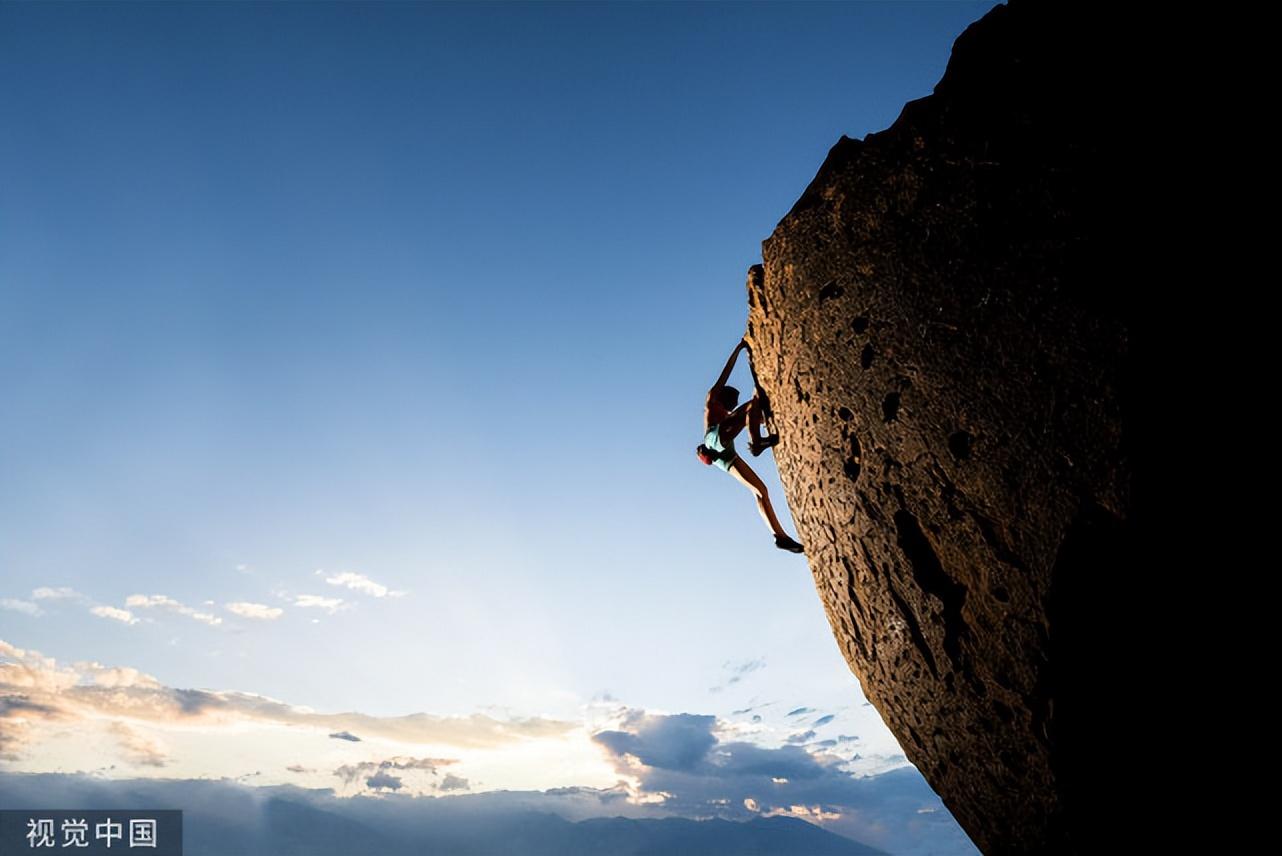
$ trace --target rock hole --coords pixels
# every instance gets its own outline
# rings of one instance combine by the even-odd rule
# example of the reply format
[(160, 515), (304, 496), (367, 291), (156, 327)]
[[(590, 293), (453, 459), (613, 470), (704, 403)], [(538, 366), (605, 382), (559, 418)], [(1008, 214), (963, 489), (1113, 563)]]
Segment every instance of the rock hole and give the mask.
[(827, 282), (820, 290), (819, 295), (819, 300), (821, 304), (829, 300), (839, 297), (844, 293), (844, 289), (834, 281)]
[(869, 319), (865, 316), (859, 316), (852, 321), (851, 328), (857, 334), (861, 334), (867, 331), (869, 324)]
[(857, 480), (861, 470), (862, 464), (862, 457), (861, 446), (857, 438), (853, 435), (849, 437), (850, 445), (850, 455), (847, 459), (843, 467), (845, 474), (852, 482)]
[(1013, 722), (1014, 718), (1014, 714), (1012, 709), (1001, 701), (993, 700), (993, 708), (998, 717), (1004, 723), (1009, 724)]
[(838, 408), (838, 415), (842, 420), (847, 421), (851, 420), (853, 416), (853, 412), (848, 408), (843, 406)]
[(972, 435), (968, 432), (964, 430), (960, 430), (953, 433), (949, 438), (948, 444), (951, 452), (954, 457), (959, 460), (965, 460), (970, 457), (972, 441)]
[(915, 581), (922, 591), (939, 599), (943, 607), (944, 631), (943, 647), (955, 667), (959, 667), (961, 637), (970, 633), (962, 615), (962, 609), (967, 593), (966, 587), (958, 583), (945, 572), (936, 552), (913, 514), (901, 509), (895, 512), (894, 517), (898, 544), (909, 562)]
[(866, 344), (861, 352), (860, 361), (862, 369), (867, 369), (872, 365), (874, 354), (871, 344)]
[(900, 404), (900, 396), (899, 392), (892, 392), (887, 394), (883, 402), (883, 409), (884, 421), (888, 423), (897, 420), (897, 414)]

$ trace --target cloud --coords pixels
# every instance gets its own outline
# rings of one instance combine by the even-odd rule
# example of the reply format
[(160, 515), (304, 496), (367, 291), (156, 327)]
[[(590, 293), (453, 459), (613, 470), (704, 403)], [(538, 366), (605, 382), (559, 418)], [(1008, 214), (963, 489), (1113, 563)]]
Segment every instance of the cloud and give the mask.
[(788, 712), (786, 715), (790, 717), (802, 715), (815, 712), (814, 709), (807, 707), (798, 707)]
[(192, 607), (187, 606), (172, 598), (162, 594), (153, 595), (131, 594), (126, 599), (126, 606), (136, 608), (148, 609), (153, 608), (163, 608), (212, 626), (222, 625), (222, 619), (210, 613), (200, 611)]
[(792, 734), (786, 738), (786, 742), (792, 744), (797, 744), (804, 743), (814, 738), (817, 734), (812, 730), (806, 730), (808, 731)]
[(61, 587), (38, 587), (32, 591), (32, 597), (37, 600), (48, 599), (80, 599), (84, 597), (81, 593), (70, 587), (63, 586)]
[[(625, 708), (612, 710), (609, 728), (588, 732), (583, 723), (540, 719), (499, 720), (485, 715), (442, 717), (420, 713), (392, 718), (353, 713), (324, 714), (252, 693), (169, 687), (137, 669), (78, 661), (68, 665), (0, 640), (0, 755), (11, 769), (39, 770), (64, 758), (96, 757), (101, 745), (114, 749), (100, 764), (123, 758), (122, 769), (234, 779), (258, 768), (267, 772), (254, 779), (322, 783), (324, 774), (295, 760), (329, 734), (359, 734), (363, 741), (331, 746), (344, 757), (383, 750), (390, 743), (406, 746), (399, 754), (356, 757), (330, 774), (331, 794), (344, 787), (394, 800), (429, 794), (434, 799), (486, 799), (486, 804), (524, 810), (554, 811), (566, 817), (627, 816), (718, 817), (735, 821), (770, 814), (802, 819), (893, 852), (918, 856), (931, 851), (922, 843), (965, 839), (917, 771), (907, 766), (873, 776), (852, 776), (847, 759), (814, 744), (769, 746), (742, 741), (726, 721), (689, 713), (666, 715)], [(549, 791), (498, 791), (505, 771), (518, 768), (521, 777), (542, 776), (550, 766), (560, 771), (541, 779)], [(575, 740), (583, 741), (595, 766), (581, 767), (596, 778), (588, 782), (560, 769), (567, 750), (575, 752)]]
[(709, 688), (709, 692), (718, 693), (731, 686), (739, 683), (746, 675), (764, 668), (766, 663), (763, 657), (739, 662), (728, 661), (723, 664), (723, 669), (729, 672), (730, 676), (723, 684)]
[(333, 774), (341, 779), (347, 784), (362, 778), (369, 778), (391, 770), (404, 771), (424, 771), (433, 776), (438, 775), (438, 768), (458, 763), (457, 759), (441, 758), (417, 758), (402, 756), (397, 756), (379, 761), (366, 761), (354, 764), (345, 764), (336, 769)]
[(122, 609), (110, 606), (98, 605), (90, 608), (91, 613), (100, 617), (109, 618), (130, 625), (138, 623), (139, 619), (134, 616), (129, 610)]
[[(390, 597), (400, 597), (405, 595), (406, 591), (394, 590), (373, 581), (364, 575), (353, 572), (342, 572), (332, 576), (325, 577), (324, 581), (330, 585), (341, 586), (370, 595), (377, 598)], [(316, 570), (317, 575), (324, 575), (323, 570)]]
[(11, 598), (0, 598), (0, 608), (23, 613), (35, 617), (42, 615), (45, 612), (34, 602)]
[(33, 700), (28, 695), (0, 695), (0, 760), (13, 761), (19, 760), (22, 751), (32, 740), (32, 720), (56, 720), (64, 718), (62, 712), (56, 708)]
[(532, 741), (562, 739), (580, 727), (580, 723), (536, 717), (503, 720), (481, 714), (465, 716), (440, 716), (423, 713), (384, 717), (353, 712), (321, 713), (254, 693), (168, 687), (143, 672), (126, 667), (109, 667), (93, 661), (64, 665), (33, 650), (20, 648), (0, 639), (0, 696), (8, 713), (0, 712), (0, 752), (11, 758), (64, 731), (66, 721), (83, 724), (86, 737), (109, 721), (122, 720), (139, 730), (175, 733), (174, 742), (202, 727), (210, 736), (244, 733), (254, 726), (275, 730), (278, 726), (292, 726), (321, 735), (343, 732), (411, 745), (446, 746), (460, 750), (487, 750)]
[(380, 771), (365, 780), (366, 786), (371, 789), (384, 789), (399, 790), (402, 786), (402, 779), (384, 771)]
[(401, 778), (381, 770), (365, 780), (365, 787), (372, 789), (383, 788), (390, 788), (399, 791), (401, 784)]
[(438, 786), (440, 791), (465, 790), (470, 789), (469, 780), (450, 773), (444, 777), (442, 781)]
[(354, 742), (361, 742), (361, 738), (347, 731), (340, 731), (342, 732), (332, 733), (328, 735), (331, 738)]
[(646, 766), (673, 769), (691, 769), (703, 760), (707, 752), (718, 740), (710, 731), (715, 724), (715, 716), (684, 714), (666, 716), (643, 714), (624, 723), (632, 727), (632, 731), (601, 731), (592, 738), (616, 754), (633, 756)]
[(166, 753), (160, 743), (139, 733), (123, 722), (118, 721), (110, 724), (109, 729), (117, 738), (119, 745), (127, 760), (140, 766), (163, 767), (168, 759)]
[(299, 595), (293, 600), (294, 605), (304, 608), (316, 608), (325, 610), (328, 614), (333, 614), (344, 608), (345, 602), (340, 598), (332, 598), (315, 595)]
[[(542, 853), (660, 852), (706, 853), (733, 848), (734, 852), (795, 853), (864, 851), (852, 843), (822, 838), (800, 818), (800, 811), (813, 812), (811, 805), (779, 812), (793, 817), (745, 826), (660, 821), (673, 814), (657, 804), (628, 804), (625, 784), (603, 789), (577, 786), (535, 791), (498, 791), (411, 796), (408, 781), (402, 789), (380, 788), (378, 799), (349, 799), (327, 789), (286, 785), (260, 785), (262, 775), (193, 780), (169, 776), (112, 781), (86, 774), (26, 774), (0, 771), (0, 804), (89, 805), (106, 808), (152, 805), (183, 805), (188, 850), (206, 852), (308, 853), (323, 856), (357, 853), (512, 853), (514, 829), (520, 829), (521, 848)], [(915, 833), (912, 837), (890, 834), (896, 856), (978, 856), (958, 827), (941, 811), (910, 815)], [(882, 823), (892, 831), (905, 822), (893, 802), (883, 806), (868, 802), (869, 823)], [(804, 817), (806, 823), (833, 828), (832, 810), (820, 807), (820, 817)], [(872, 790), (896, 791), (904, 782), (890, 780), (870, 782)], [(738, 805), (738, 819), (754, 818), (758, 813)], [(589, 818), (602, 819), (576, 828), (575, 822)]]
[(243, 617), (261, 620), (274, 620), (284, 613), (281, 608), (250, 602), (229, 602), (224, 605), (227, 610)]
[(819, 718), (812, 724), (816, 727), (822, 726), (832, 722), (835, 718), (835, 714), (829, 714)]
[(81, 680), (87, 680), (96, 686), (110, 688), (157, 688), (161, 686), (154, 677), (131, 667), (107, 667), (94, 661), (76, 663), (76, 670), (83, 676)]
[(734, 673), (740, 675), (747, 674), (761, 669), (765, 667), (766, 663), (764, 658), (758, 658), (751, 660), (743, 661), (739, 663), (726, 663), (725, 667)]
[[(923, 819), (944, 815), (918, 812), (923, 808), (940, 808), (942, 804), (914, 768), (904, 767), (874, 776), (856, 777), (848, 771), (845, 758), (816, 747), (787, 743), (777, 749), (746, 742), (718, 740), (717, 733), (728, 733), (713, 718), (683, 714), (672, 716), (631, 712), (618, 729), (599, 732), (592, 738), (611, 753), (617, 773), (637, 783), (633, 801), (653, 800), (666, 811), (688, 817), (713, 816), (742, 820), (753, 815), (796, 817), (893, 852), (912, 852), (920, 842)], [(940, 834), (955, 835), (953, 822), (950, 817)]]

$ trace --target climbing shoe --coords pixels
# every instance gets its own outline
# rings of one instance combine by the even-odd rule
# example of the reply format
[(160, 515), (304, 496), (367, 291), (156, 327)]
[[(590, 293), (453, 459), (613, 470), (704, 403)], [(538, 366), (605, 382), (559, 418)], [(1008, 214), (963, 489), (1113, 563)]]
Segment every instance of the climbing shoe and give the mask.
[(795, 541), (788, 536), (784, 535), (775, 535), (775, 543), (778, 548), (790, 551), (796, 553), (804, 553), (803, 545)]
[(779, 434), (772, 434), (764, 438), (754, 438), (749, 441), (749, 450), (754, 457), (759, 456), (762, 452), (778, 443), (779, 439)]

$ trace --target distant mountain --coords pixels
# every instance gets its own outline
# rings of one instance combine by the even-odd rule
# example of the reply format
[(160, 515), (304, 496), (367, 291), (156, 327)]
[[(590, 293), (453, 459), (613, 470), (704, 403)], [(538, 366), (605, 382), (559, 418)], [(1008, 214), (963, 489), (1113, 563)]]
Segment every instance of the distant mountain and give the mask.
[(0, 806), (7, 808), (182, 808), (185, 856), (568, 856), (873, 856), (884, 852), (794, 818), (775, 816), (747, 820), (602, 817), (571, 821), (549, 812), (482, 804), (455, 798), (403, 799), (337, 798), (328, 792), (291, 788), (252, 788), (227, 781), (177, 780), (111, 781), (76, 775), (42, 774), (0, 774)]

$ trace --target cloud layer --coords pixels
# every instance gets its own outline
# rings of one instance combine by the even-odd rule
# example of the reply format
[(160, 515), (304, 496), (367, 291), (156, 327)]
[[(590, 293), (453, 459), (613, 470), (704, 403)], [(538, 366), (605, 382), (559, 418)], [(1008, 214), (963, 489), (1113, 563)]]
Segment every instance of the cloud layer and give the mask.
[[(794, 734), (762, 732), (761, 726), (690, 713), (660, 714), (605, 701), (582, 722), (532, 718), (499, 719), (481, 714), (447, 717), (422, 713), (383, 717), (354, 712), (322, 713), (253, 693), (170, 687), (142, 671), (87, 661), (66, 664), (0, 640), (0, 757), (11, 771), (81, 770), (88, 758), (101, 765), (100, 774), (251, 780), (266, 785), (294, 782), (347, 795), (434, 795), (462, 799), (485, 795), (505, 807), (552, 811), (571, 819), (600, 816), (718, 818), (737, 821), (760, 817), (793, 817), (896, 853), (971, 852), (963, 834), (915, 769), (908, 766), (872, 776), (852, 776), (849, 734), (815, 740), (815, 729), (831, 724), (833, 715), (795, 707), (786, 722), (808, 729)], [(137, 608), (174, 608), (160, 600)]]

